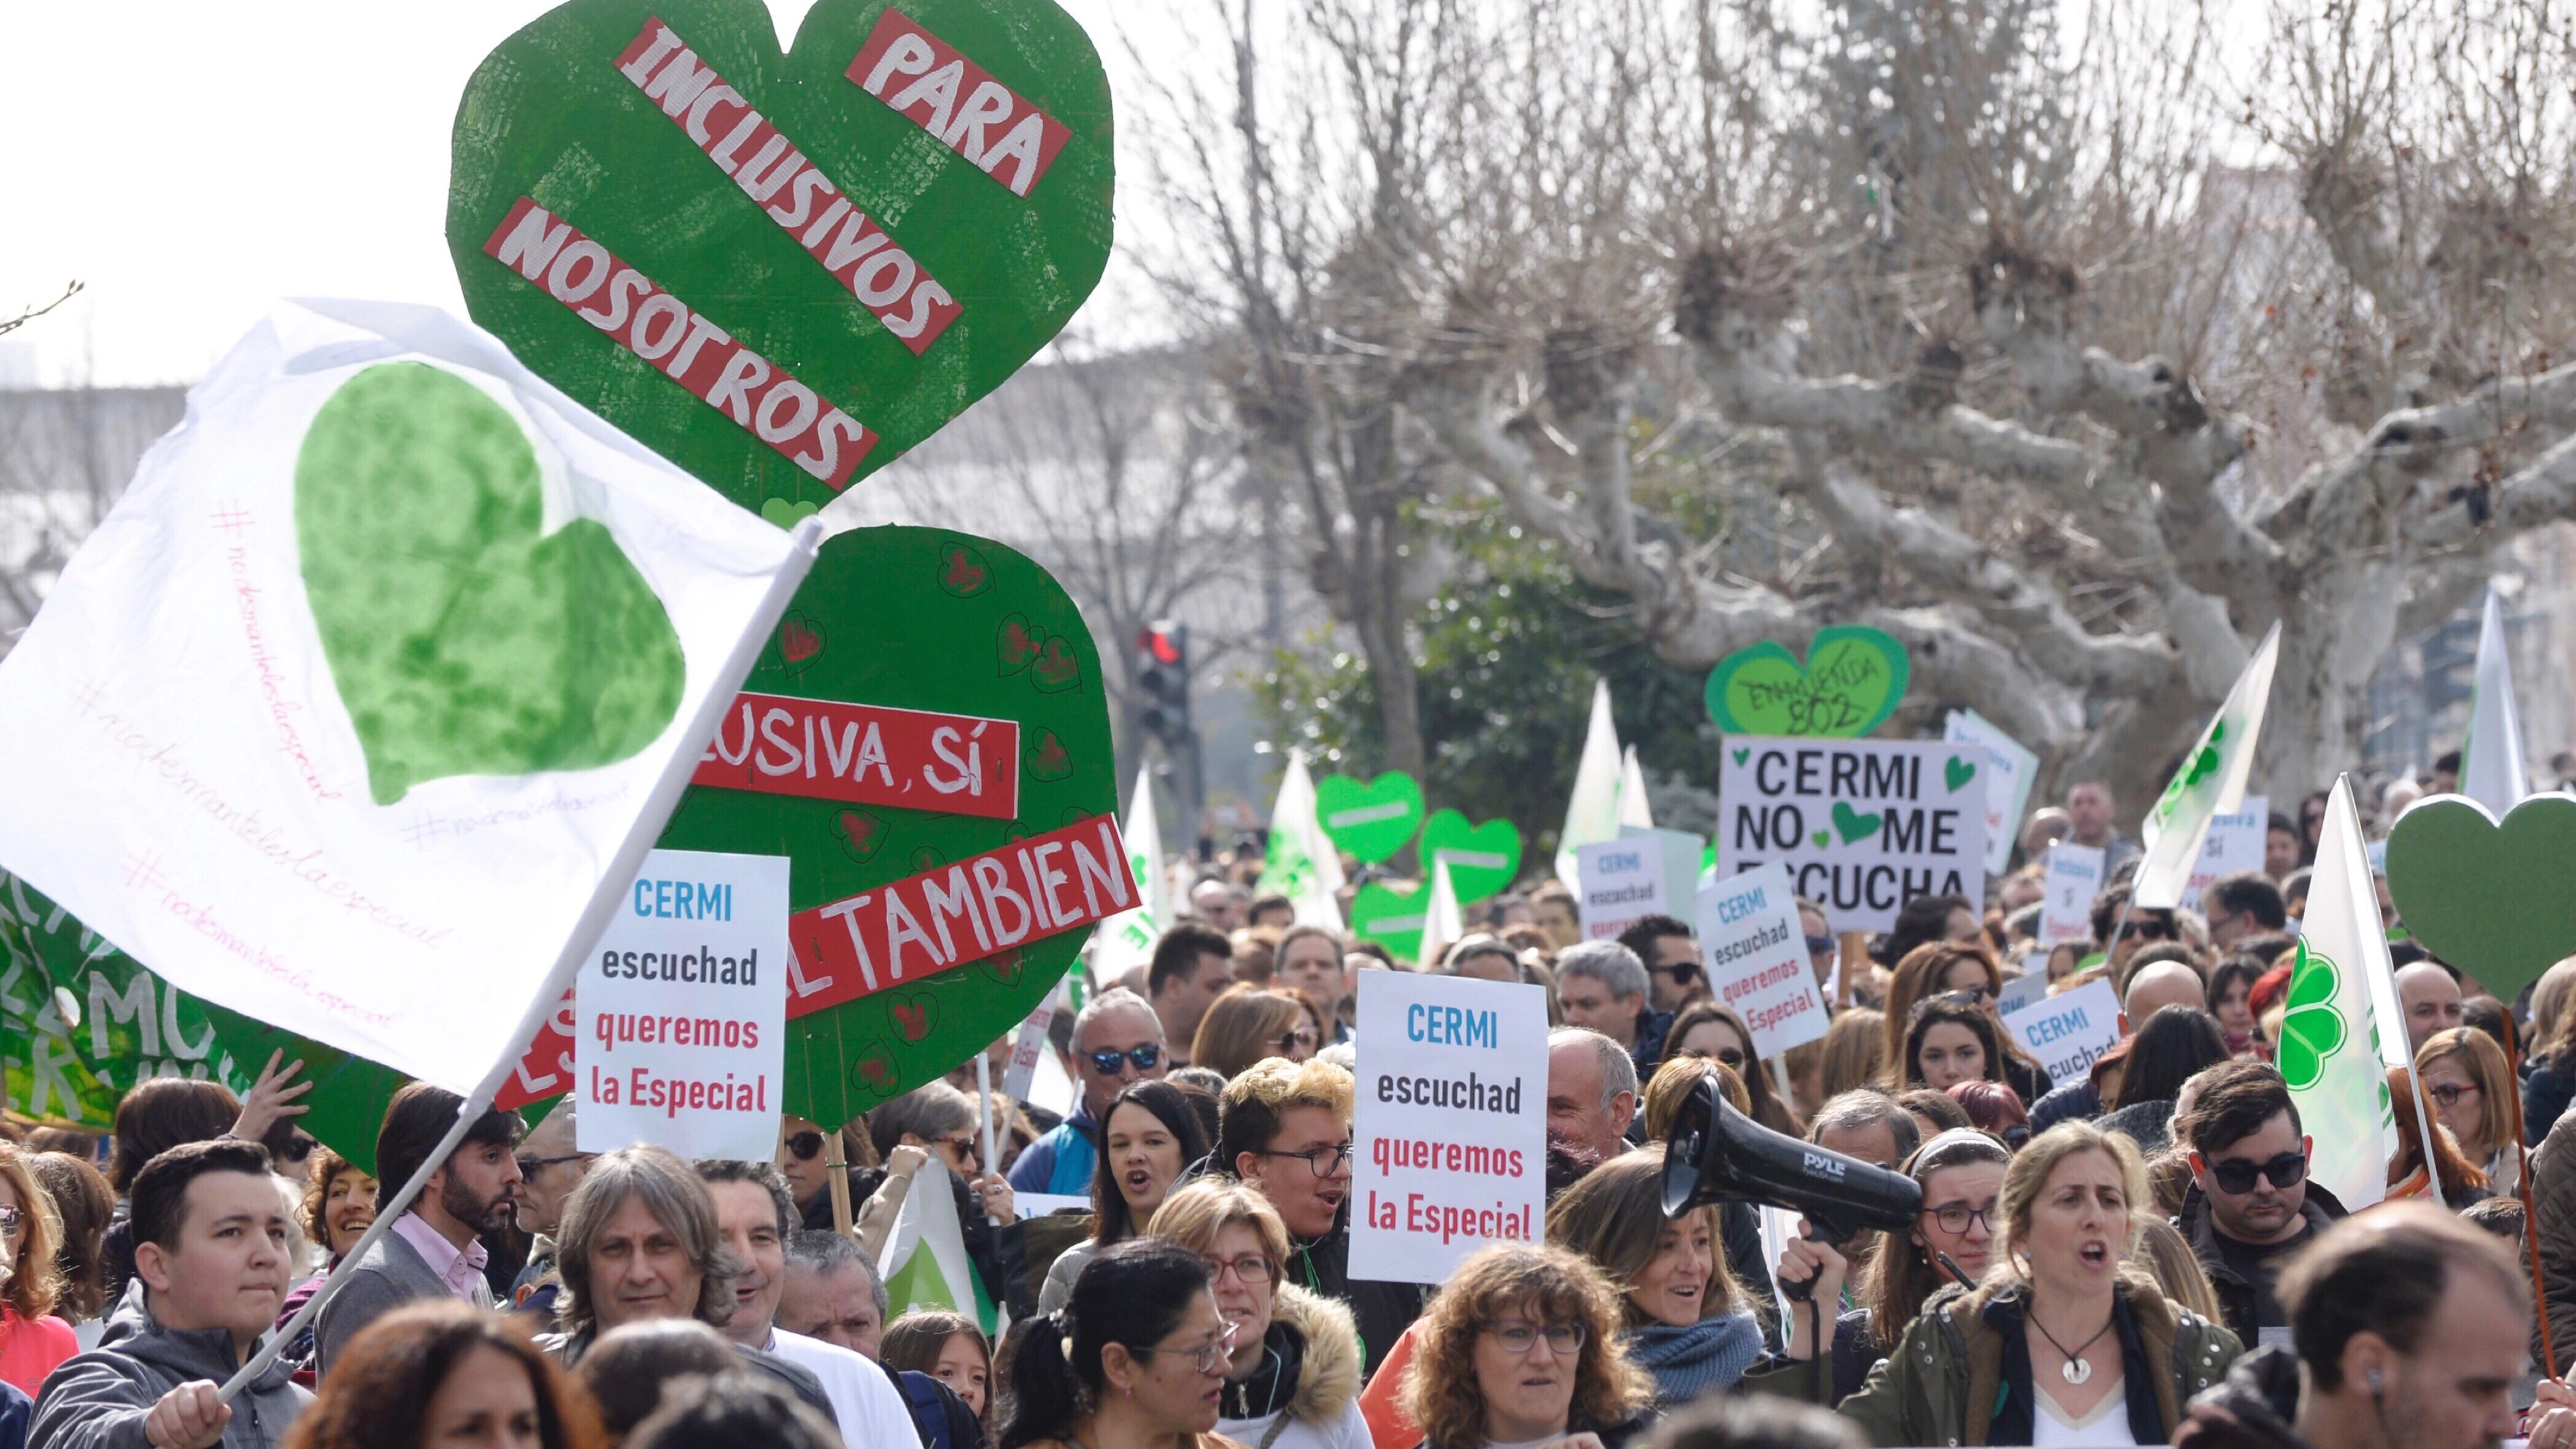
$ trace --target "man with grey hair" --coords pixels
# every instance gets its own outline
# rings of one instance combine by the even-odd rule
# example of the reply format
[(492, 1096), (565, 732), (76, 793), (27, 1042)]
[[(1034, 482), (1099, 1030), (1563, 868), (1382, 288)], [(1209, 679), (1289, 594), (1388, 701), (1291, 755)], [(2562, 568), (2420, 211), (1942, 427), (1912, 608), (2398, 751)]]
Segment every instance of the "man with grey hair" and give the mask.
[(599, 1154), (579, 1150), (576, 1140), (577, 1117), (574, 1096), (567, 1094), (521, 1140), (515, 1152), (522, 1179), (514, 1204), (517, 1225), (533, 1239), (528, 1260), (514, 1281), (512, 1300), (506, 1312), (533, 1317), (539, 1324), (552, 1323), (560, 1286), (556, 1266), (558, 1233), (565, 1204)]
[(1611, 1039), (1630, 1054), (1637, 1076), (1649, 1074), (1660, 1059), (1663, 1038), (1671, 1020), (1669, 1014), (1653, 1012), (1647, 999), (1651, 981), (1644, 965), (1634, 951), (1614, 940), (1585, 941), (1560, 953), (1555, 962), (1558, 999), (1565, 1025), (1590, 1029)]
[(1093, 998), (1075, 1018), (1072, 1058), (1081, 1097), (1073, 1114), (1022, 1152), (1009, 1173), (1009, 1185), (1018, 1191), (1073, 1196), (1087, 1195), (1092, 1185), (1100, 1121), (1119, 1092), (1137, 1080), (1162, 1079), (1169, 1067), (1162, 1023), (1146, 999), (1123, 989), (1112, 989)]
[(1627, 1150), (1626, 1134), (1639, 1106), (1638, 1079), (1633, 1062), (1622, 1045), (1596, 1030), (1571, 1025), (1553, 1030), (1549, 1038), (1545, 1134), (1550, 1148), (1561, 1149), (1589, 1167)]
[(782, 1329), (845, 1348), (872, 1360), (878, 1357), (891, 1298), (873, 1263), (849, 1239), (831, 1231), (799, 1230), (787, 1238), (784, 1286), (775, 1322)]
[[(1892, 1171), (1913, 1154), (1922, 1141), (1919, 1121), (1892, 1097), (1874, 1088), (1861, 1088), (1844, 1092), (1823, 1103), (1809, 1126), (1807, 1140), (1817, 1146)], [(1871, 1241), (1874, 1235), (1865, 1233), (1851, 1244), (1837, 1244), (1851, 1257), (1858, 1244)]]

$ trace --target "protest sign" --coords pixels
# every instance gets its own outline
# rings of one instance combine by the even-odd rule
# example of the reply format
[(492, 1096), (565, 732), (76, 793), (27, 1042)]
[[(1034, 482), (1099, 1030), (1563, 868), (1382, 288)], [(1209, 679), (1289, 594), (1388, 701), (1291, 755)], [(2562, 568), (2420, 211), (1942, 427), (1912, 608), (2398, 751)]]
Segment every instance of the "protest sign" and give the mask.
[(1423, 828), (1416, 848), (1427, 880), (1437, 859), (1445, 859), (1450, 866), (1453, 887), (1462, 906), (1482, 901), (1508, 888), (1518, 875), (1523, 845), (1517, 825), (1505, 818), (1472, 825), (1462, 812), (1446, 808), (1432, 813)]
[(1785, 869), (1775, 862), (1701, 888), (1697, 894), (1696, 922), (1711, 991), (1716, 999), (1735, 1010), (1753, 1032), (1756, 1056), (1769, 1059), (1825, 1035), (1831, 1021), (1818, 991), (1800, 920)]
[(2267, 797), (2245, 795), (2238, 810), (2212, 815), (2200, 856), (2186, 882), (2180, 903), (2182, 908), (2207, 913), (2200, 901), (2201, 892), (2211, 883), (2224, 876), (2263, 869), (2265, 842), (2269, 814)]
[(2083, 846), (2062, 842), (2052, 847), (2046, 857), (2039, 939), (2043, 947), (2094, 938), (2090, 907), (2102, 888), (2106, 848)]
[(1165, 881), (1158, 819), (1151, 790), (1150, 765), (1139, 765), (1123, 832), (1129, 855), (1129, 868), (1139, 888), (1139, 904), (1101, 924), (1091, 965), (1104, 977), (1115, 977), (1135, 969), (1149, 967), (1153, 949), (1173, 917), (1165, 897)]
[(1795, 893), (1824, 903), (1838, 931), (1888, 931), (1905, 901), (1927, 894), (1981, 895), (1986, 801), (1982, 749), (1939, 742), (1866, 740), (1826, 741), (1728, 736), (1722, 742), (1717, 870), (1724, 877), (1776, 860), (1786, 867)]
[(1858, 737), (1868, 734), (1894, 712), (1909, 683), (1910, 667), (1903, 645), (1882, 631), (1861, 626), (1831, 626), (1816, 632), (1803, 665), (1787, 647), (1769, 639), (1719, 661), (1704, 688), (1708, 710), (1723, 734), (1777, 737)]
[(470, 312), (542, 376), (743, 507), (786, 525), (898, 456), (1002, 382), (1050, 340), (1092, 292), (1110, 253), (1113, 170), (1111, 100), (1100, 61), (1081, 27), (1049, 0), (918, 0), (899, 11), (870, 0), (828, 0), (805, 14), (791, 50), (782, 56), (769, 11), (744, 0), (573, 0), (544, 14), (495, 47), (467, 84), (452, 134), (446, 239)]
[(2055, 1082), (2080, 1080), (2096, 1060), (2122, 1037), (2118, 998), (2108, 980), (2095, 980), (2077, 989), (2054, 996), (2002, 1017), (2003, 1024), (2039, 1062)]
[(1395, 960), (1410, 961), (1420, 953), (1429, 900), (1426, 887), (1418, 883), (1401, 890), (1386, 882), (1372, 880), (1361, 885), (1354, 897), (1349, 920), (1354, 935), (1385, 947)]
[[(787, 963), (785, 1110), (836, 1122), (940, 1075), (1012, 1030), (1053, 990), (1103, 911), (1133, 908), (1144, 899), (1112, 820), (1119, 794), (1098, 654), (1076, 607), (1046, 571), (1002, 544), (938, 528), (853, 529), (828, 539), (784, 623), (764, 648), (744, 693), (773, 697), (794, 721), (763, 732), (744, 757), (739, 708), (705, 751), (727, 774), (694, 782), (658, 842), (661, 848), (789, 857), (793, 956)], [(857, 769), (869, 736), (858, 720), (891, 711), (992, 721), (979, 740), (966, 725), (925, 758), (866, 764), (874, 788), (909, 785), (892, 803), (854, 803), (823, 785), (838, 772)], [(1024, 857), (1035, 872), (1054, 875), (1054, 896), (1034, 919), (1023, 903), (1050, 883), (1022, 875)], [(742, 788), (740, 766), (766, 763), (783, 789)], [(1017, 799), (1008, 819), (976, 801), (1008, 791)], [(840, 721), (807, 741), (801, 720)], [(994, 741), (1016, 735), (1016, 750), (1000, 751)], [(1091, 869), (1079, 876), (1074, 841)]]
[(2501, 999), (2510, 1001), (2556, 962), (2576, 953), (2576, 796), (2554, 792), (2528, 795), (2499, 820), (2483, 805), (2465, 796), (2434, 796), (2405, 810), (2383, 843), (2389, 890), (2405, 926), (2425, 948), (2468, 974)]
[(638, 1140), (663, 1146), (685, 1158), (761, 1159), (775, 1148), (780, 1117), (789, 862), (783, 857), (652, 851), (611, 926), (582, 965), (576, 988), (577, 1136), (581, 1151), (606, 1151)]
[(1985, 862), (1989, 875), (2006, 873), (2038, 768), (2038, 756), (1973, 710), (1951, 710), (1945, 717), (1944, 740), (1982, 745), (1988, 753), (1986, 849)]
[(1585, 940), (1613, 940), (1637, 919), (1648, 915), (1689, 916), (1699, 869), (1700, 841), (1681, 832), (1623, 827), (1619, 839), (1577, 847), (1579, 919)]
[(1997, 995), (1995, 1006), (2000, 1016), (2005, 1016), (2039, 1002), (2045, 998), (2049, 982), (2046, 972), (2046, 954), (2034, 953), (2025, 959), (2023, 975), (2006, 980)]
[(1409, 973), (1371, 971), (1361, 975), (1357, 1009), (1358, 1057), (1349, 1260), (1354, 1279), (1438, 1284), (1470, 1254), (1493, 1241), (1539, 1242), (1545, 1210), (1546, 1007), (1542, 987)]
[(1412, 840), (1425, 815), (1420, 785), (1406, 773), (1391, 771), (1364, 782), (1350, 776), (1332, 775), (1315, 782), (1318, 823), (1334, 845), (1366, 863), (1385, 862)]

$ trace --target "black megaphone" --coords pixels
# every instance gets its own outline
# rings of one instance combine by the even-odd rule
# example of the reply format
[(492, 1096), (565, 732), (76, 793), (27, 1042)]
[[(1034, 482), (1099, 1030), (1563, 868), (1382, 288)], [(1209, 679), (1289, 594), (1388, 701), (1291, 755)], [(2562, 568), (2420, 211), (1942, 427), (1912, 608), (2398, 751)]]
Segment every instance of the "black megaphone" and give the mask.
[(1902, 1231), (1912, 1227), (1922, 1205), (1922, 1188), (1910, 1177), (1788, 1136), (1751, 1121), (1725, 1100), (1714, 1072), (1705, 1075), (1682, 1105), (1669, 1138), (1663, 1172), (1663, 1206), (1668, 1219), (1700, 1206), (1729, 1201), (1746, 1201), (1800, 1212), (1825, 1239), (1839, 1244), (1867, 1229)]

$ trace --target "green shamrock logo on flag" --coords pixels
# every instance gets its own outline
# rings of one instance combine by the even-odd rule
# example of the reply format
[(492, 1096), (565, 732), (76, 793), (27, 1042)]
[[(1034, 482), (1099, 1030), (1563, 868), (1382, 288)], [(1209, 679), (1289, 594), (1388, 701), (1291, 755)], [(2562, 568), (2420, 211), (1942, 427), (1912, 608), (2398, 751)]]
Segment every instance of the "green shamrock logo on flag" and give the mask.
[(2288, 990), (2277, 1063), (2290, 1090), (2306, 1091), (2322, 1077), (2324, 1060), (2342, 1047), (2349, 1033), (2345, 1022), (2332, 1003), (2339, 987), (2339, 972), (2333, 961), (2302, 943)]

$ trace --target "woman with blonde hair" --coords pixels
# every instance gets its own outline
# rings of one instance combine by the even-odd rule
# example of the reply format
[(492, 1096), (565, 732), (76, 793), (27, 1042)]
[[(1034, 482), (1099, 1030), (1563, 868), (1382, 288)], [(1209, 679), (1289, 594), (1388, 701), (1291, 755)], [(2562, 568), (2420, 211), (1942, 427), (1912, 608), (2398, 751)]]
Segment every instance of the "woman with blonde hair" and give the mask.
[(1370, 1449), (1371, 1435), (1359, 1405), (1363, 1362), (1355, 1320), (1348, 1305), (1285, 1281), (1284, 1268), (1291, 1246), (1285, 1225), (1265, 1195), (1232, 1179), (1207, 1177), (1172, 1192), (1148, 1226), (1151, 1235), (1197, 1253), (1212, 1266), (1217, 1309), (1234, 1334), (1215, 1434), (1258, 1449)]
[(1564, 1248), (1505, 1242), (1488, 1246), (1466, 1259), (1449, 1278), (1423, 1318), (1402, 1398), (1405, 1415), (1424, 1432), (1423, 1449), (1483, 1449), (1589, 1436), (1601, 1449), (1619, 1449), (1638, 1429), (1654, 1383), (1620, 1351), (1619, 1291), (1595, 1266)]
[(2531, 1031), (2524, 1044), (2523, 1127), (2525, 1145), (2537, 1146), (2576, 1094), (2576, 956), (2552, 964), (2535, 986), (2531, 1006)]
[(2153, 1277), (2165, 1298), (2213, 1322), (2222, 1321), (2222, 1310), (2207, 1272), (2178, 1229), (2163, 1217), (2147, 1215), (2140, 1217), (2136, 1238), (2127, 1255), (2130, 1261)]
[(1885, 1073), (1887, 1054), (1883, 1013), (1875, 1008), (1853, 1007), (1834, 1018), (1823, 1041), (1820, 1090), (1823, 1101), (1829, 1102), (1849, 1091), (1877, 1085)]
[(1582, 1255), (1623, 1288), (1621, 1345), (1630, 1359), (1653, 1375), (1655, 1409), (1670, 1410), (1705, 1394), (1730, 1390), (1763, 1352), (1762, 1329), (1725, 1262), (1716, 1207), (1700, 1207), (1668, 1221), (1662, 1209), (1663, 1150), (1651, 1146), (1605, 1162), (1558, 1196), (1546, 1215), (1546, 1241)]
[(2429, 1037), (2414, 1057), (2414, 1066), (2435, 1120), (2450, 1130), (2464, 1157), (2484, 1170), (2490, 1188), (2499, 1195), (2512, 1196), (2519, 1190), (2520, 1156), (2512, 1124), (2514, 1075), (2502, 1047), (2482, 1030), (2463, 1027), (2442, 1030)]
[[(2168, 1442), (2190, 1397), (2220, 1382), (2242, 1347), (2232, 1333), (2191, 1309), (2175, 1304), (2125, 1259), (2144, 1197), (2143, 1166), (2129, 1140), (2082, 1123), (2065, 1123), (2036, 1137), (2007, 1167), (1997, 1202), (2003, 1237), (1978, 1288), (1926, 1306), (1860, 1391), (1838, 1407), (1879, 1445), (2161, 1444)], [(1814, 1382), (1803, 1375), (1786, 1385), (1800, 1391)]]
[(1318, 1048), (1315, 1029), (1305, 1007), (1288, 993), (1237, 985), (1218, 996), (1202, 1018), (1190, 1047), (1190, 1065), (1212, 1069), (1230, 1080), (1255, 1063), (1274, 1056), (1294, 1062), (1310, 1059)]
[(33, 1398), (54, 1368), (80, 1351), (73, 1327), (53, 1315), (62, 1284), (56, 1253), (61, 1237), (60, 1218), (51, 1197), (28, 1166), (27, 1157), (14, 1145), (0, 1140), (0, 1383), (11, 1384)]

